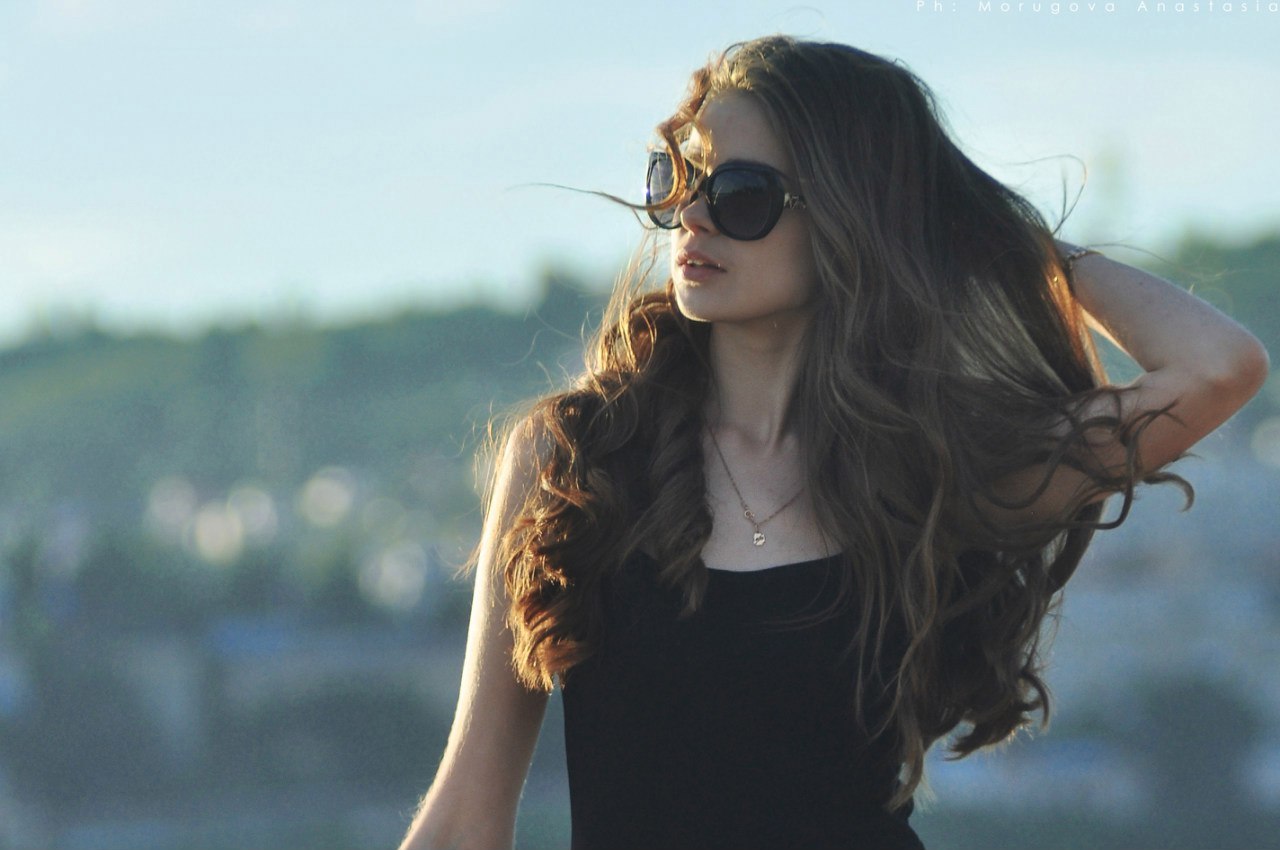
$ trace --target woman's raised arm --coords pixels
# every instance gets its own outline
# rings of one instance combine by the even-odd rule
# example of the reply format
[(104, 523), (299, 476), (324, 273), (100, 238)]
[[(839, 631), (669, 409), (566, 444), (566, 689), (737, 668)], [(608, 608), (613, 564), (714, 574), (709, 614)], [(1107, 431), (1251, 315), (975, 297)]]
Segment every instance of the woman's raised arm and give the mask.
[(511, 665), (512, 636), (504, 621), (509, 604), (496, 554), (501, 536), (510, 526), (526, 494), (535, 482), (537, 461), (533, 442), (515, 435), (506, 445), (499, 463), (480, 548), (459, 701), (446, 749), (434, 780), (402, 844), (400, 850), (511, 850), (517, 809), (549, 695), (526, 689), (516, 678)]
[(1145, 370), (1122, 398), (1122, 418), (1171, 405), (1172, 417), (1157, 418), (1143, 433), (1139, 446), (1143, 470), (1153, 470), (1175, 459), (1235, 413), (1261, 388), (1269, 369), (1268, 355), (1259, 340), (1236, 322), (1184, 290), (1156, 276), (1096, 254), (1087, 254), (1074, 264), (1074, 293), (1095, 327), (1106, 334)]
[[(1258, 339), (1233, 320), (1181, 288), (1153, 275), (1092, 252), (1074, 261), (1073, 290), (1091, 325), (1107, 335), (1145, 371), (1118, 396), (1119, 411), (1114, 400), (1105, 396), (1095, 401), (1096, 409), (1078, 411), (1080, 418), (1117, 415), (1126, 423), (1146, 412), (1168, 409), (1171, 415), (1155, 417), (1142, 429), (1137, 446), (1141, 473), (1151, 472), (1171, 462), (1228, 419), (1260, 389), (1269, 371), (1268, 355)], [(1051, 518), (1085, 492), (1091, 482), (1082, 474), (1065, 466), (1058, 469), (1048, 489), (1029, 508), (1012, 511), (992, 508), (991, 517), (1008, 525)], [(1000, 498), (1018, 502), (1038, 487), (1043, 473), (1034, 469), (1001, 482)], [(1106, 470), (1123, 469), (1127, 448), (1114, 439), (1109, 443), (1092, 443), (1097, 463)], [(1064, 255), (1073, 252), (1073, 246), (1059, 243)]]

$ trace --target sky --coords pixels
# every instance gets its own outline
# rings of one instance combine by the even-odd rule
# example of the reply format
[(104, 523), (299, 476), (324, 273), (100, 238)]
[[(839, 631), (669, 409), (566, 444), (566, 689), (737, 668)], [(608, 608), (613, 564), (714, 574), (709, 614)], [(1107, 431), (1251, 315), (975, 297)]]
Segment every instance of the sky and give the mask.
[(1159, 251), (1190, 229), (1240, 243), (1280, 229), (1280, 97), (1280, 4), (1273, 2), (998, 2), (994, 0), (843, 0), (837, 3), (520, 2), (516, 0), (188, 0), (0, 0), (0, 345), (13, 344), (35, 328), (87, 321), (122, 331), (157, 328), (190, 333), (208, 325), (307, 317), (341, 323), (413, 306), (482, 301), (520, 307), (531, 299), (542, 271), (557, 266), (607, 286), (639, 240), (642, 228), (628, 210), (595, 197), (531, 184), (556, 183), (638, 198), (651, 131), (679, 99), (694, 68), (735, 40), (776, 32), (849, 43), (905, 62), (933, 87), (960, 145), (995, 176), (1023, 190), (1054, 217), (1064, 188), (1085, 190), (1063, 233), (1077, 241), (1121, 241)]

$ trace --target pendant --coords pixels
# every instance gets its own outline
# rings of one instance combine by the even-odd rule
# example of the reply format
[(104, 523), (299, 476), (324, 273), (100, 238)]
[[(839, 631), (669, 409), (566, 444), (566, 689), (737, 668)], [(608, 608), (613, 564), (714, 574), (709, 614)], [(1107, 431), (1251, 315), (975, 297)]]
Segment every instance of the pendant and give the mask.
[(762, 532), (757, 530), (753, 535), (753, 544), (758, 547), (763, 546), (765, 542), (765, 537)]

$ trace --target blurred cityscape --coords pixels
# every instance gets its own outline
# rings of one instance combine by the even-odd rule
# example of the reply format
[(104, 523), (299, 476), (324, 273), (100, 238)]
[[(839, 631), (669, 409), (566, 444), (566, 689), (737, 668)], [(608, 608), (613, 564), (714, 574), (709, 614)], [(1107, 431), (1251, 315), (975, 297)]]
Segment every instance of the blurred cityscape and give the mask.
[[(470, 581), (454, 578), (479, 534), (476, 451), (484, 445), (486, 422), (579, 369), (581, 333), (601, 312), (600, 289), (549, 271), (540, 305), (523, 315), (477, 306), (324, 329), (305, 324), (211, 329), (196, 339), (108, 335), (90, 326), (50, 326), (0, 355), (0, 850), (226, 850), (263, 847), (359, 850), (395, 846), (442, 753), (456, 700), (470, 600)], [(1188, 514), (1173, 488), (1145, 490), (1122, 528), (1101, 534), (1064, 595), (1049, 675), (1056, 706), (1050, 730), (958, 762), (931, 757), (932, 801), (921, 798), (912, 821), (930, 848), (1055, 847), (1280, 848), (1280, 382), (1273, 378), (1264, 393), (1178, 467), (1198, 491)], [(1280, 319), (1274, 288), (1280, 264), (1280, 236), (1244, 247), (1188, 238), (1163, 274), (1186, 283), (1249, 326), (1280, 352)], [(536, 850), (569, 846), (560, 703), (552, 698), (521, 810), (517, 846)]]

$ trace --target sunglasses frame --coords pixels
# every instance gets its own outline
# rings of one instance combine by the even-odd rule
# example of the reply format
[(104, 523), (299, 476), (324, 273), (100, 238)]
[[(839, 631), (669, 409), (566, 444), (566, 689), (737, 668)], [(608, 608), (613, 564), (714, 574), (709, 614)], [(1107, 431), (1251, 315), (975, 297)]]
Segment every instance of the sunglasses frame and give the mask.
[[(788, 192), (784, 182), (788, 177), (777, 169), (762, 163), (729, 162), (701, 176), (700, 180), (693, 179), (700, 171), (685, 160), (691, 178), (686, 186), (687, 203), (693, 203), (700, 197), (705, 201), (709, 217), (719, 233), (737, 241), (755, 241), (765, 238), (776, 225), (785, 209), (805, 208), (804, 197)], [(711, 191), (717, 178), (735, 172), (744, 172), (765, 176), (769, 192), (769, 209), (765, 222), (757, 232), (746, 235), (739, 235), (724, 227)], [(655, 203), (661, 204), (666, 198), (655, 201), (651, 194), (652, 175), (656, 166), (663, 161), (670, 163), (674, 176), (674, 166), (667, 151), (650, 151), (645, 183), (645, 199), (651, 221), (659, 228), (670, 230), (681, 227), (679, 215), (674, 208), (653, 209)], [(664, 224), (658, 214), (668, 211), (672, 213), (671, 221)]]

